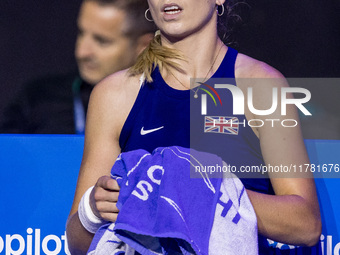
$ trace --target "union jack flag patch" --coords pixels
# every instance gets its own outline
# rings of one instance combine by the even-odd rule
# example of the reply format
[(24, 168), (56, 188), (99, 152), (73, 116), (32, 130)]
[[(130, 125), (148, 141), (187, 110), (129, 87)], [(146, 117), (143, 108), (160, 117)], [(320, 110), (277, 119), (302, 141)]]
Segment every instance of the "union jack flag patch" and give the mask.
[(232, 117), (212, 116), (205, 116), (204, 131), (206, 133), (217, 133), (234, 135), (238, 135), (239, 125), (239, 121), (237, 117)]

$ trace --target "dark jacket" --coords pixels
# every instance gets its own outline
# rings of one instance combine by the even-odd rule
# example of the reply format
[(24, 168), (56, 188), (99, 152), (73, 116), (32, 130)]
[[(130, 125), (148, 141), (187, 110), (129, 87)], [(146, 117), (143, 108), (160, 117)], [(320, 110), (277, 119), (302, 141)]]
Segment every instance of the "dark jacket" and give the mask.
[(72, 134), (76, 133), (75, 127), (74, 110), (74, 98), (75, 94), (79, 93), (86, 114), (90, 94), (93, 86), (81, 81), (77, 74), (66, 74), (68, 75), (52, 76), (39, 79), (24, 85), (22, 89), (14, 100), (5, 109), (3, 116), (0, 120), (0, 133), (42, 134)]

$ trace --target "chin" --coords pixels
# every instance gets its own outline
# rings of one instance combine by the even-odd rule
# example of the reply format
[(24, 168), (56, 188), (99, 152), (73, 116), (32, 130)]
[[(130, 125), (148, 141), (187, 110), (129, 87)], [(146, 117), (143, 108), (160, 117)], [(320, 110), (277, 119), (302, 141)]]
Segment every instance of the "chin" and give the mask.
[(80, 76), (82, 80), (89, 84), (94, 85), (98, 83), (99, 83), (100, 80), (96, 78), (89, 76), (85, 75), (81, 73)]
[(189, 36), (195, 32), (195, 30), (193, 29), (186, 29), (182, 26), (177, 25), (177, 26), (168, 27), (168, 28), (163, 31), (163, 34), (171, 41), (176, 40), (180, 40), (184, 38)]
[(102, 76), (98, 71), (97, 68), (87, 68), (85, 65), (84, 67), (80, 65), (78, 66), (79, 74), (82, 80), (90, 84), (94, 84), (93, 85), (97, 83), (101, 80)]

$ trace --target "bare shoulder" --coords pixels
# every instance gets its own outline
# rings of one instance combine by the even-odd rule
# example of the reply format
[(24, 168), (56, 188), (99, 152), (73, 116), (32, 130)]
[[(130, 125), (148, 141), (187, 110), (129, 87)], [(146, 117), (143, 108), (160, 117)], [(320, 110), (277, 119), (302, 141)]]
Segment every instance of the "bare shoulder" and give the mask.
[(235, 67), (235, 74), (236, 78), (284, 78), (284, 76), (277, 70), (273, 67), (264, 62), (260, 61), (248, 56), (241, 53), (239, 53), (236, 60)]
[(139, 77), (129, 75), (128, 71), (127, 69), (122, 71), (115, 73), (107, 77), (95, 86), (91, 95), (91, 100), (98, 100), (99, 103), (103, 103), (118, 104), (125, 101), (130, 98), (132, 98), (138, 93), (139, 87)]
[(243, 54), (239, 53), (236, 60), (235, 67), (235, 75), (237, 82), (237, 86), (245, 92), (249, 87), (254, 88), (254, 101), (261, 101), (265, 102), (272, 97), (272, 88), (278, 88), (287, 87), (289, 86), (284, 76), (278, 70), (264, 62), (255, 59)]
[(135, 101), (139, 91), (140, 86), (139, 83), (139, 76), (130, 76), (127, 70), (123, 70), (109, 76), (96, 85), (91, 94), (87, 116), (87, 123), (86, 129), (95, 131), (100, 129), (104, 133), (109, 134), (113, 132), (115, 137), (119, 137), (120, 131)]
[[(235, 67), (235, 76), (237, 85), (247, 97), (252, 99), (252, 108), (261, 110), (273, 108), (273, 94), (277, 95), (281, 88), (287, 87), (289, 86), (284, 76), (277, 70), (264, 62), (255, 59), (243, 54), (239, 53), (236, 60)], [(269, 118), (278, 119), (281, 117), (279, 113), (280, 106), (276, 108), (277, 110), (269, 115), (259, 115), (254, 113), (254, 110), (250, 112), (249, 105), (249, 100), (248, 105), (245, 110), (246, 119), (256, 119)], [(265, 128), (252, 128), (258, 137)]]

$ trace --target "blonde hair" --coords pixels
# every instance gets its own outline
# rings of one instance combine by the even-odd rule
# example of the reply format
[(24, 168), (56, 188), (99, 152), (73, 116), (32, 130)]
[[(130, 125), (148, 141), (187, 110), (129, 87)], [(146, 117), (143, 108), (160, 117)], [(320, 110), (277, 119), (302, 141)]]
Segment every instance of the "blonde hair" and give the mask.
[(157, 31), (153, 39), (140, 55), (138, 57), (135, 64), (130, 68), (129, 73), (132, 75), (144, 74), (145, 78), (147, 82), (152, 82), (151, 72), (157, 67), (161, 70), (169, 70), (169, 68), (174, 68), (181, 71), (180, 65), (174, 61), (177, 60), (185, 60), (183, 54), (179, 51), (168, 47), (162, 46), (160, 33), (161, 32)]

